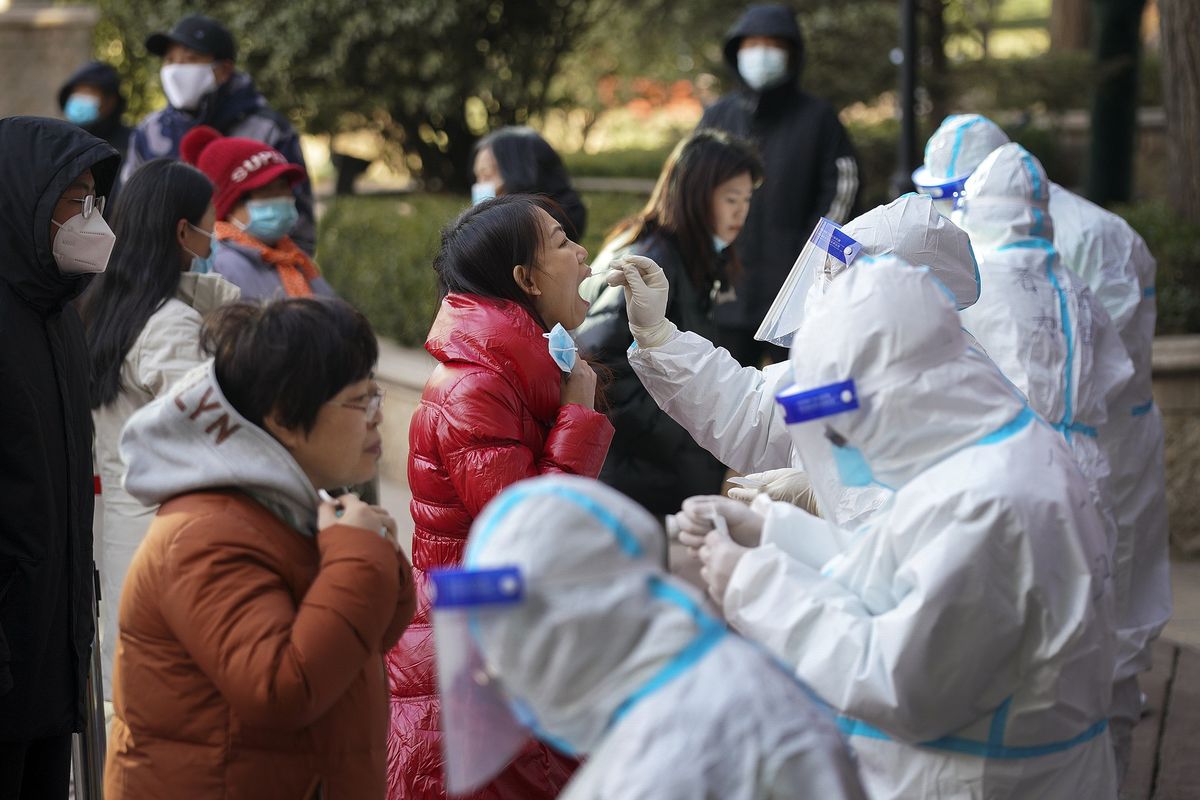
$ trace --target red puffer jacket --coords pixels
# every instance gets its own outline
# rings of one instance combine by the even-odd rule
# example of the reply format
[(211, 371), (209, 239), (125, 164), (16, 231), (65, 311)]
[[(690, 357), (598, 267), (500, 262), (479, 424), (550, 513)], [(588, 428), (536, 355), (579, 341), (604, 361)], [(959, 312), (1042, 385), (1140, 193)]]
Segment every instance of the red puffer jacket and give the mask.
[[(397, 646), (387, 654), (391, 700), (391, 722), (388, 745), (390, 800), (427, 800), (445, 798), (432, 630), (430, 625), (426, 570), (460, 563), (470, 525), (484, 506), (507, 486), (527, 477), (556, 472), (597, 477), (614, 432), (605, 415), (576, 404), (560, 406), (562, 373), (549, 355), (542, 329), (526, 311), (513, 303), (453, 294), (444, 299), (425, 346), (440, 363), (429, 380), (410, 424), (409, 484), (413, 494), (411, 511), (414, 522), (413, 563), (418, 591), (418, 613)], [(534, 800), (556, 796), (569, 780), (576, 763), (532, 742), (506, 770), (473, 798), (493, 800)]]

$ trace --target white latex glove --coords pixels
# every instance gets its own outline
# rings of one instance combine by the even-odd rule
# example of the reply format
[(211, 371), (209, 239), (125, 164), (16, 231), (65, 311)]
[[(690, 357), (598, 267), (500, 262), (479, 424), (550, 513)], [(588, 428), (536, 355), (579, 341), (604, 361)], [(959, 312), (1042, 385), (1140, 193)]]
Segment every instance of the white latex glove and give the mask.
[(738, 544), (719, 528), (715, 528), (706, 535), (703, 546), (699, 547), (698, 554), (702, 565), (700, 574), (707, 585), (708, 593), (718, 606), (723, 608), (723, 597), (737, 564), (749, 549)]
[(744, 476), (745, 481), (759, 484), (755, 486), (736, 486), (728, 491), (728, 497), (750, 505), (759, 494), (765, 494), (772, 500), (789, 503), (805, 510), (814, 515), (818, 515), (816, 500), (810, 481), (804, 471), (792, 468), (782, 468)]
[(764, 519), (761, 514), (742, 503), (720, 495), (691, 497), (684, 501), (682, 509), (675, 516), (679, 542), (693, 548), (701, 548), (705, 543), (707, 534), (715, 528), (714, 514), (724, 518), (731, 538), (743, 547), (756, 547), (760, 543)]
[(662, 269), (650, 258), (631, 255), (614, 261), (606, 277), (608, 285), (624, 287), (630, 331), (640, 348), (653, 348), (664, 344), (677, 332), (677, 327), (665, 317), (669, 293), (669, 284)]

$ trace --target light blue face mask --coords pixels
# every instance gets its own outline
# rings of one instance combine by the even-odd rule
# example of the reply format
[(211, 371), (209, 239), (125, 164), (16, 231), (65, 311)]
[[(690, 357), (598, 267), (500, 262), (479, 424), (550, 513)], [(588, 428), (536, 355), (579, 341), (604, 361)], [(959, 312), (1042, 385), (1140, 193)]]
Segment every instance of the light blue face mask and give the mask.
[(873, 473), (870, 466), (859, 449), (849, 445), (843, 437), (831, 428), (827, 428), (825, 436), (830, 442), (833, 456), (840, 481), (846, 487), (864, 487), (875, 484)]
[(712, 237), (714, 249), (717, 253), (721, 253), (732, 244), (714, 234), (713, 233)]
[(72, 94), (68, 99), (64, 108), (64, 114), (67, 120), (77, 125), (82, 126), (88, 125), (98, 120), (100, 116), (100, 99), (92, 95), (80, 94)]
[(577, 355), (577, 349), (573, 340), (569, 333), (559, 322), (549, 333), (543, 334), (544, 338), (548, 339), (548, 351), (555, 362), (564, 373), (570, 374), (575, 366)]
[(212, 272), (214, 265), (214, 260), (218, 245), (218, 241), (214, 235), (201, 229), (193, 224), (188, 223), (189, 227), (198, 233), (209, 238), (210, 242), (210, 254), (206, 257), (202, 257), (183, 245), (183, 249), (192, 256), (190, 271), (202, 274)]
[(471, 190), (472, 205), (476, 205), (485, 201), (496, 197), (496, 185), (492, 183), (477, 182), (472, 185)]
[(299, 214), (294, 197), (283, 197), (264, 200), (250, 200), (246, 204), (250, 219), (244, 226), (240, 222), (234, 221), (237, 226), (253, 237), (269, 245), (275, 244), (294, 228), (299, 219)]

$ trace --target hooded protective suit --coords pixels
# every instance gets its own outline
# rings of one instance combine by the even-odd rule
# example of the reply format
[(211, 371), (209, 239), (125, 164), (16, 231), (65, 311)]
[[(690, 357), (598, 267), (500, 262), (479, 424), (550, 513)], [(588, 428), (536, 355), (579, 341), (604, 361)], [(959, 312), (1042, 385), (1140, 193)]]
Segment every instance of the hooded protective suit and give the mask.
[(518, 566), (527, 588), (523, 604), (479, 620), (475, 631), (485, 666), (544, 739), (590, 756), (562, 794), (562, 798), (725, 798), (860, 798), (864, 796), (850, 756), (828, 714), (791, 675), (760, 650), (731, 633), (707, 611), (694, 590), (662, 572), (666, 542), (660, 525), (636, 503), (596, 481), (572, 476), (549, 476), (521, 482), (498, 496), (474, 525), (463, 564), (470, 569)]
[(1092, 302), (1090, 290), (1063, 266), (1051, 242), (1052, 221), (1048, 213), (1048, 182), (1040, 163), (1019, 145), (1010, 142), (989, 155), (966, 182), (963, 203), (954, 217), (973, 240), (988, 287), (978, 303), (962, 312), (962, 321), (1002, 370), (1029, 397), (1029, 405), (1065, 436), (1109, 526), (1110, 553), (1116, 550), (1116, 530), (1108, 488), (1109, 464), (1097, 438), (1107, 419), (1107, 407), (1132, 377), (1132, 368), (1108, 315)]
[(784, 502), (770, 505), (760, 543), (739, 559), (722, 598), (726, 617), (737, 630), (768, 646), (837, 711), (859, 757), (864, 784), (872, 798), (1013, 798), (1116, 797), (1115, 771), (1106, 725), (1113, 651), (1111, 598), (1103, 527), (1063, 438), (1036, 417), (990, 361), (969, 346), (953, 304), (924, 269), (882, 264), (854, 269), (831, 287), (828, 302), (806, 321), (793, 346), (792, 365), (798, 390), (852, 380), (857, 384), (858, 408), (827, 418), (878, 481), (896, 489), (889, 505), (855, 532), (842, 531), (844, 550), (820, 557), (811, 546), (828, 524)]
[(119, 160), (113, 147), (65, 121), (13, 116), (0, 122), (0, 288), (0, 465), (0, 743), (62, 736), (82, 729), (85, 717), (84, 697), (94, 628), (91, 607), (94, 570), (92, 546), (93, 497), (87, 348), (80, 319), (69, 302), (85, 289), (92, 276), (63, 274), (52, 255), (51, 236), (53, 210), (70, 183), (90, 168), (98, 195), (105, 195), (113, 184)]
[[(688, 431), (697, 442), (733, 470), (744, 473), (789, 466), (798, 467), (788, 433), (773, 397), (792, 382), (791, 369), (786, 363), (772, 365), (762, 370), (742, 366), (727, 352), (693, 333), (682, 332), (660, 347), (631, 350), (628, 361), (661, 408)], [(863, 256), (894, 254), (910, 262), (929, 266), (956, 296), (956, 304), (965, 308), (979, 297), (978, 270), (967, 235), (938, 214), (927, 196), (906, 195), (850, 221), (843, 229), (861, 244)], [(871, 488), (845, 490), (836, 515), (846, 525), (869, 515), (886, 501), (885, 493)], [(829, 286), (836, 285), (837, 272), (829, 271), (818, 276), (805, 300), (807, 309), (817, 308)]]
[[(1053, 242), (1064, 266), (1085, 281), (1118, 330), (1122, 344), (1134, 368), (1133, 377), (1108, 406), (1107, 423), (1100, 430), (1100, 443), (1110, 462), (1109, 490), (1118, 532), (1114, 563), (1119, 640), (1118, 679), (1150, 668), (1150, 645), (1171, 615), (1171, 606), (1161, 414), (1153, 402), (1151, 380), (1151, 353), (1156, 314), (1155, 287), (1156, 264), (1142, 239), (1122, 218), (1051, 182), (1049, 186), (1049, 214), (1053, 221)], [(924, 165), (913, 174), (918, 187), (965, 180), (993, 150), (1009, 141), (1003, 131), (987, 118), (976, 115), (949, 116), (927, 143)]]

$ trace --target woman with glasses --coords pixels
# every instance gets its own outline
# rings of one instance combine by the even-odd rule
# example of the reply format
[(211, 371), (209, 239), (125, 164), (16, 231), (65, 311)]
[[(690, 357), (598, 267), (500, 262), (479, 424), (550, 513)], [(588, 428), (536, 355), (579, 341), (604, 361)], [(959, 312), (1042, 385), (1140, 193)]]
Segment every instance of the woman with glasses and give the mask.
[(388, 709), (383, 653), (394, 644), (413, 615), (415, 600), (411, 571), (397, 541), (395, 521), (385, 510), (347, 494), (336, 499), (321, 492), (371, 479), (382, 451), (380, 391), (373, 373), (378, 354), (374, 333), (364, 317), (342, 301), (291, 297), (266, 304), (232, 303), (208, 315), (201, 339), (211, 358), (130, 419), (120, 441), (128, 462), (124, 488), (138, 501), (161, 506), (129, 571), (120, 610), (120, 637), (114, 681), (115, 712), (105, 774), (105, 796), (111, 800), (157, 797), (288, 798), (381, 798), (385, 794)]
[[(130, 497), (121, 486), (125, 466), (118, 448), (120, 433), (132, 413), (165, 393), (179, 378), (204, 360), (199, 348), (202, 314), (238, 297), (238, 289), (215, 274), (203, 274), (211, 257), (214, 216), (211, 182), (197, 170), (179, 162), (163, 159), (146, 163), (127, 183), (111, 213), (116, 242), (107, 270), (96, 279), (82, 305), (91, 360), (91, 403), (95, 433), (94, 452), (103, 510), (97, 548), (101, 582), (101, 645), (106, 699), (112, 700), (111, 678), (117, 638), (117, 615), (125, 574), (156, 510)], [(83, 214), (102, 212), (104, 206), (89, 196), (84, 199)]]

